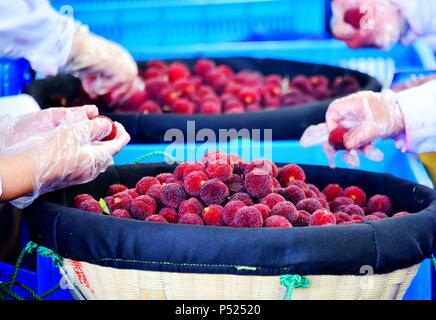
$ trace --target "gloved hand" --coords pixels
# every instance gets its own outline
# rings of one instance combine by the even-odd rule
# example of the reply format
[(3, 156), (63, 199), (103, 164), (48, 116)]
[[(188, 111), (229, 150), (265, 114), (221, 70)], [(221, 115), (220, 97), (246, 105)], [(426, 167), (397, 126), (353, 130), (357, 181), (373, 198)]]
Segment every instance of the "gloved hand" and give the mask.
[(144, 82), (139, 78), (137, 65), (129, 53), (123, 48), (117, 44), (89, 32), (88, 28), (77, 24), (69, 60), (63, 70), (81, 78), (83, 88), (88, 94), (92, 98), (102, 95), (107, 95), (110, 104), (114, 104), (127, 98), (135, 92), (144, 90)]
[[(335, 0), (332, 2), (333, 20), (332, 30), (335, 37), (344, 41), (349, 47), (354, 48), (373, 46), (384, 48), (389, 48), (399, 40), (404, 23), (404, 20), (399, 10), (388, 0)], [(356, 8), (360, 8), (357, 14), (346, 16), (347, 10)], [(348, 20), (356, 20), (350, 24)]]
[[(15, 206), (22, 208), (28, 205), (40, 195), (57, 189), (87, 182), (93, 180), (113, 162), (112, 156), (128, 143), (130, 137), (122, 126), (117, 122), (117, 135), (113, 140), (105, 141), (99, 141), (111, 132), (111, 122), (103, 118), (96, 118), (92, 120), (87, 119), (80, 121), (66, 121), (49, 131), (28, 137), (24, 140), (7, 148), (0, 153), (3, 156), (17, 156), (24, 165), (22, 170), (32, 176), (33, 188), (33, 193), (12, 201)], [(67, 119), (74, 119), (73, 110)], [(2, 177), (4, 188), (6, 184), (4, 177)]]
[(28, 138), (29, 137), (49, 131), (64, 123), (71, 123), (83, 121), (89, 118), (92, 118), (98, 115), (98, 108), (93, 105), (86, 105), (82, 107), (66, 108), (51, 108), (19, 117), (15, 117), (5, 116), (0, 118), (0, 126), (2, 134), (0, 136), (0, 152), (4, 149)]
[(404, 131), (404, 122), (402, 113), (395, 97), (395, 93), (391, 91), (386, 91), (382, 93), (376, 93), (368, 91), (361, 91), (336, 100), (330, 104), (326, 114), (326, 123), (315, 126), (310, 126), (304, 133), (300, 141), (301, 145), (306, 147), (316, 144), (322, 143), (325, 152), (330, 161), (330, 165), (334, 167), (334, 160), (337, 150), (328, 144), (328, 137), (330, 132), (338, 127), (343, 127), (350, 130), (344, 135), (344, 144), (347, 150), (343, 150), (343, 160), (351, 166), (359, 166), (358, 151), (360, 151), (368, 158), (375, 161), (380, 161), (384, 158), (382, 152), (373, 146), (373, 142), (378, 139), (382, 139), (399, 135)]

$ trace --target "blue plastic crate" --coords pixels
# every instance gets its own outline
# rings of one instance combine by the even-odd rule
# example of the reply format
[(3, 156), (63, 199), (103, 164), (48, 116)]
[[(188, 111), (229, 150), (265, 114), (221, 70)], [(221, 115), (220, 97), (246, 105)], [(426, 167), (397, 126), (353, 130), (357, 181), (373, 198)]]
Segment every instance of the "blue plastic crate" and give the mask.
[(22, 93), (25, 84), (27, 84), (31, 81), (30, 72), (30, 67), (28, 61), (24, 59), (17, 59), (1, 58), (0, 56), (0, 96), (7, 96), (14, 95)]
[[(262, 157), (266, 156), (265, 150), (272, 150), (270, 159), (276, 162), (289, 162), (305, 164), (328, 165), (328, 161), (323, 152), (321, 147), (317, 146), (309, 148), (301, 148), (297, 141), (277, 141), (269, 143), (261, 143), (249, 141), (233, 141), (222, 151), (228, 151), (239, 150), (239, 153), (246, 161), (251, 159), (244, 156), (243, 150), (257, 150), (257, 153)], [(432, 183), (423, 166), (415, 155), (402, 153), (396, 149), (392, 142), (384, 141), (376, 145), (385, 153), (385, 159), (381, 162), (373, 162), (366, 159), (361, 159), (361, 164), (359, 169), (376, 172), (384, 173), (389, 172), (395, 176), (428, 186), (433, 187)], [(151, 152), (159, 151), (168, 153), (176, 159), (180, 161), (186, 159), (190, 161), (198, 160), (202, 153), (196, 154), (197, 150), (201, 147), (204, 153), (204, 145), (172, 145), (172, 149), (167, 149), (168, 144), (156, 144), (154, 145), (130, 145), (121, 150), (121, 152), (115, 156), (115, 162), (117, 165), (130, 164), (136, 159)], [(431, 261), (428, 259), (422, 263), (416, 276), (403, 299), (412, 300), (428, 300), (432, 299), (432, 270)], [(163, 161), (163, 156), (150, 157), (145, 162), (156, 162)], [(338, 167), (348, 167), (338, 156), (336, 163)], [(215, 149), (215, 145), (212, 144), (208, 147)]]
[(325, 22), (327, 0), (260, 0), (250, 1), (238, 0), (234, 1), (214, 0), (205, 1), (181, 0), (152, 1), (148, 0), (96, 0), (92, 1), (76, 0), (52, 0), (52, 5), (63, 13), (71, 15), (76, 19), (89, 26), (92, 31), (98, 34), (121, 44), (129, 50), (139, 47), (190, 44), (244, 41), (256, 39), (274, 39), (278, 36), (288, 39), (292, 39), (296, 37), (326, 37)]

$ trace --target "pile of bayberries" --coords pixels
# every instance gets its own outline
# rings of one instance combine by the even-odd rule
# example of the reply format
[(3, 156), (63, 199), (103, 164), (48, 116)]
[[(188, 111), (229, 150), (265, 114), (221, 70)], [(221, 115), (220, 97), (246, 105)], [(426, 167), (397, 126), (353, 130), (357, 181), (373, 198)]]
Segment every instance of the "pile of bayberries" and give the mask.
[(97, 202), (89, 193), (75, 196), (73, 206), (78, 209), (121, 218), (141, 220), (152, 222), (235, 227), (240, 228), (282, 228), (329, 225), (345, 225), (408, 215), (407, 211), (393, 213), (391, 201), (387, 196), (378, 194), (367, 197), (366, 192), (357, 186), (350, 186), (344, 189), (339, 184), (328, 184), (321, 192), (315, 185), (305, 182), (306, 177), (302, 168), (295, 164), (288, 164), (279, 169), (271, 160), (257, 160), (246, 162), (236, 155), (223, 153), (219, 151), (211, 151), (206, 154), (201, 161), (181, 163), (175, 168), (174, 172), (142, 177), (133, 188), (119, 184), (109, 186), (106, 197)]
[[(323, 75), (306, 76), (298, 75), (290, 79), (274, 74), (264, 76), (258, 72), (250, 71), (235, 72), (227, 65), (216, 65), (214, 61), (207, 59), (198, 59), (191, 71), (185, 63), (177, 62), (168, 64), (162, 61), (153, 60), (148, 62), (145, 69), (140, 72), (140, 76), (145, 80), (145, 90), (138, 93), (112, 110), (118, 113), (132, 113), (155, 114), (165, 113), (186, 114), (230, 114), (275, 109), (285, 106), (292, 106), (299, 105), (355, 92), (360, 89), (360, 85), (356, 78), (350, 75), (338, 76), (331, 81)], [(82, 90), (78, 97), (68, 105), (72, 106), (92, 103), (105, 106), (104, 97), (100, 97), (99, 101), (91, 101)], [(108, 109), (107, 105), (102, 109)]]

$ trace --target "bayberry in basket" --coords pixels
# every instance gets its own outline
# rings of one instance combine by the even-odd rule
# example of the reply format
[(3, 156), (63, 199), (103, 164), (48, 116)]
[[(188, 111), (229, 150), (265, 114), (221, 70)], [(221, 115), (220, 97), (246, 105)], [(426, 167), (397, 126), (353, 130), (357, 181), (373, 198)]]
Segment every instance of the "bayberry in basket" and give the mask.
[(151, 67), (147, 69), (142, 73), (140, 74), (146, 79), (155, 78), (157, 77), (161, 77), (165, 75), (164, 71), (158, 68), (152, 67)]
[(256, 91), (256, 90), (247, 87), (242, 89), (239, 95), (239, 99), (242, 100), (240, 101), (246, 105), (257, 104), (259, 101), (259, 97)]
[(308, 212), (304, 210), (298, 210), (298, 217), (296, 223), (293, 225), (297, 227), (302, 227), (309, 226), (312, 215)]
[(349, 130), (346, 128), (342, 127), (338, 127), (334, 129), (329, 133), (328, 141), (331, 146), (335, 149), (338, 150), (342, 150), (346, 149), (345, 145), (344, 144), (344, 136)]
[(116, 209), (109, 214), (112, 216), (127, 219), (132, 219), (132, 217), (129, 212), (128, 210), (124, 209)]
[(307, 186), (306, 187), (314, 192), (317, 198), (319, 198), (326, 199), (325, 195), (314, 185), (309, 183), (305, 185)]
[(117, 134), (117, 128), (115, 124), (111, 119), (107, 117), (102, 115), (98, 115), (97, 118), (102, 118), (108, 120), (111, 124), (112, 128), (110, 133), (101, 139), (101, 141), (107, 141), (111, 140), (115, 138)]
[(90, 212), (99, 213), (103, 213), (103, 211), (101, 207), (97, 201), (93, 199), (89, 200), (87, 200), (83, 201), (79, 204), (78, 209)]
[(245, 164), (243, 170), (245, 175), (249, 173), (255, 169), (260, 169), (265, 171), (273, 177), (276, 177), (278, 173), (278, 169), (276, 165), (270, 160), (262, 159), (258, 159), (260, 160), (254, 160), (250, 162)]
[(166, 207), (178, 208), (182, 201), (186, 199), (186, 194), (184, 190), (179, 184), (175, 183), (168, 183), (163, 186), (160, 199), (163, 205), (168, 206)]
[(170, 86), (170, 85), (167, 81), (162, 78), (153, 78), (151, 79), (150, 79), (145, 82), (146, 86), (146, 90), (148, 94), (151, 99), (157, 99), (160, 97), (160, 93), (166, 88)]
[(335, 212), (339, 211), (344, 212), (351, 216), (354, 215), (359, 215), (364, 216), (365, 214), (363, 209), (359, 206), (354, 204), (350, 204), (350, 205), (341, 206), (336, 209)]
[(322, 205), (317, 199), (313, 198), (307, 198), (309, 199), (304, 199), (297, 203), (296, 208), (299, 210), (304, 210), (312, 214), (312, 213), (316, 211), (316, 210), (323, 209)]
[[(410, 213), (405, 211), (403, 211), (395, 213), (392, 217), (401, 217), (410, 215)], [(373, 216), (375, 214), (374, 212)]]
[(155, 68), (161, 70), (163, 73), (167, 68), (167, 66), (165, 62), (158, 60), (151, 60), (147, 62), (147, 67), (150, 68)]
[(344, 22), (351, 25), (352, 27), (356, 29), (360, 29), (361, 25), (361, 21), (365, 14), (366, 13), (361, 12), (360, 8), (358, 7), (353, 7), (355, 8), (351, 8), (345, 11), (344, 16)]
[(357, 91), (360, 89), (360, 85), (358, 81), (355, 77), (349, 75), (345, 75), (343, 76), (339, 76), (334, 79), (332, 86), (332, 94), (335, 96), (347, 95)]
[(194, 112), (194, 104), (188, 100), (184, 98), (176, 98), (171, 105), (171, 111), (172, 113), (181, 114), (193, 114)]
[(292, 106), (301, 104), (306, 103), (306, 98), (304, 94), (298, 89), (294, 89), (290, 88), (281, 98), (281, 104), (284, 106)]
[(286, 201), (286, 199), (282, 196), (276, 193), (270, 193), (261, 199), (260, 203), (265, 205), (269, 207), (271, 209), (278, 203)]
[(312, 215), (312, 217), (310, 223), (311, 226), (334, 225), (336, 224), (336, 219), (335, 214), (326, 209), (320, 209), (315, 211)]
[(186, 214), (181, 216), (180, 215), (178, 222), (180, 224), (201, 225), (204, 225), (203, 219), (199, 216), (195, 214)]
[(144, 114), (158, 114), (162, 113), (161, 107), (155, 102), (151, 100), (147, 100), (139, 107), (138, 112)]
[(234, 73), (232, 69), (229, 66), (225, 65), (218, 65), (216, 69), (222, 74), (228, 78), (229, 78), (233, 77)]
[(382, 219), (389, 218), (389, 217), (386, 213), (382, 212), (374, 212), (370, 214), (377, 216)]
[(159, 180), (157, 178), (149, 176), (148, 176), (141, 178), (136, 184), (135, 189), (137, 193), (141, 195), (145, 195), (150, 187), (155, 184), (160, 184)]
[(302, 189), (305, 195), (305, 198), (312, 198), (316, 199), (318, 198), (316, 193), (312, 190), (306, 187)]
[(122, 209), (129, 210), (130, 208), (131, 203), (134, 199), (127, 193), (122, 192), (115, 195), (106, 197), (105, 200), (106, 204), (110, 210), (111, 211), (115, 210), (116, 209)]
[(369, 199), (367, 204), (369, 213), (370, 212), (383, 212), (387, 214), (391, 213), (392, 205), (390, 200), (388, 196), (382, 195), (374, 195)]
[(159, 174), (155, 177), (159, 180), (160, 184), (161, 182), (162, 184), (167, 182), (169, 178), (170, 179), (175, 179), (175, 176), (173, 174), (169, 173), (163, 173)]
[(204, 204), (208, 205), (215, 204), (219, 204), (223, 203), (228, 196), (229, 192), (228, 187), (221, 181), (217, 179), (212, 179), (205, 182), (202, 186), (200, 190), (200, 197)]
[(137, 193), (135, 188), (131, 188), (133, 189), (129, 189), (122, 192), (125, 193), (129, 194), (133, 199), (134, 199), (140, 195)]
[(151, 222), (162, 223), (168, 223), (168, 221), (161, 215), (153, 214), (155, 215), (151, 215), (146, 218), (145, 221)]
[(255, 207), (261, 212), (263, 220), (264, 222), (270, 215), (270, 213), (271, 209), (266, 205), (262, 204), (258, 203), (260, 204), (255, 204), (254, 207)]
[(271, 175), (267, 172), (263, 170), (259, 169), (255, 169), (249, 173), (245, 177), (245, 187), (247, 191), (251, 196), (256, 197), (262, 197), (272, 192), (273, 187), (272, 183), (272, 179)]
[(298, 212), (295, 206), (291, 202), (287, 201), (283, 201), (278, 203), (271, 209), (270, 216), (274, 216), (277, 215), (285, 217), (288, 221), (292, 224), (296, 223), (298, 219)]
[(299, 89), (302, 93), (307, 94), (311, 94), (313, 90), (313, 87), (311, 82), (308, 77), (307, 77), (303, 75), (298, 75), (294, 77), (293, 77), (290, 84), (291, 84), (292, 87)]
[(345, 188), (343, 192), (343, 195), (350, 198), (354, 201), (354, 203), (362, 207), (366, 205), (367, 200), (366, 193), (360, 188), (356, 186), (351, 186), (346, 188)]
[(165, 207), (161, 209), (158, 214), (162, 216), (170, 223), (177, 223), (179, 218), (179, 216), (176, 210), (177, 209)]
[(371, 215), (367, 215), (363, 217), (363, 221), (374, 221), (382, 219), (380, 217), (376, 215), (370, 214)]
[(183, 168), (183, 175), (182, 179), (184, 179), (192, 172), (197, 171), (201, 171), (201, 172), (205, 170), (205, 166), (203, 163), (199, 162), (187, 162), (185, 166)]
[(179, 215), (183, 215), (188, 213), (193, 214), (201, 215), (202, 212), (204, 208), (203, 204), (196, 198), (189, 198), (189, 199), (182, 201), (178, 209)]
[(261, 228), (263, 224), (262, 214), (261, 213), (257, 208), (253, 206), (248, 206), (250, 207), (244, 207), (238, 210), (235, 216), (234, 221), (234, 226), (240, 228)]
[(247, 205), (243, 202), (239, 200), (233, 200), (235, 201), (230, 201), (224, 206), (223, 219), (226, 225), (230, 226), (234, 226), (234, 220), (235, 216), (239, 209), (246, 206)]
[(190, 73), (188, 68), (187, 68), (185, 64), (176, 62), (171, 64), (170, 64), (167, 69), (167, 74), (170, 81), (170, 82), (174, 82), (180, 79), (189, 77)]
[(295, 180), (298, 180), (305, 181), (306, 177), (304, 172), (302, 168), (299, 166), (295, 164), (287, 164), (279, 170), (278, 175), (278, 179), (281, 184), (285, 187), (289, 185), (289, 183)]
[(282, 196), (285, 197), (286, 200), (290, 201), (294, 204), (296, 204), (302, 200), (307, 198), (303, 190), (299, 187), (295, 185), (291, 185), (282, 190)]
[(267, 228), (288, 228), (292, 227), (292, 225), (285, 217), (276, 215), (277, 216), (271, 216), (266, 219), (263, 226)]
[(206, 100), (200, 104), (200, 107), (199, 112), (203, 114), (217, 114), (221, 113), (221, 106), (219, 103), (219, 102), (208, 100)]
[(362, 223), (364, 220), (364, 216), (358, 215), (352, 215), (351, 217), (353, 222), (356, 223)]
[(205, 76), (208, 72), (215, 68), (215, 62), (211, 60), (207, 59), (200, 59), (195, 63), (194, 68), (195, 73), (201, 76)]
[(274, 189), (278, 189), (280, 188), (281, 190), (281, 186), (277, 179), (273, 177), (272, 179), (273, 191)]
[(205, 171), (209, 177), (210, 179), (215, 178), (221, 181), (225, 182), (229, 180), (232, 175), (233, 171), (233, 169), (231, 165), (227, 163), (221, 163), (219, 161), (215, 162), (210, 162), (208, 163)]
[(321, 204), (323, 208), (330, 210), (330, 206), (328, 202), (325, 198), (317, 198), (317, 199)]
[(234, 192), (238, 192), (244, 189), (244, 181), (242, 177), (240, 175), (236, 174), (232, 174), (226, 183), (229, 189), (229, 191)]
[(350, 215), (344, 212), (340, 211), (334, 213), (336, 218), (337, 224), (342, 224), (344, 222), (352, 221), (352, 219)]
[(335, 198), (334, 200), (329, 203), (330, 204), (330, 208), (332, 212), (335, 212), (339, 207), (349, 205), (354, 204), (354, 201), (350, 198), (342, 196)]
[(113, 184), (109, 186), (107, 193), (108, 196), (111, 196), (123, 191), (127, 190), (128, 188), (125, 186), (121, 184)]
[(146, 195), (147, 195), (153, 198), (158, 202), (160, 201), (161, 194), (163, 186), (164, 185), (159, 184), (155, 184), (150, 187), (146, 193)]
[(79, 208), (80, 204), (85, 201), (91, 200), (95, 200), (92, 195), (88, 194), (80, 194), (76, 196), (73, 201), (73, 207), (78, 208)]
[(184, 188), (185, 190), (189, 195), (196, 196), (200, 195), (200, 190), (204, 183), (209, 180), (208, 176), (202, 171), (195, 171), (190, 173), (185, 177), (184, 182)]
[(192, 79), (179, 79), (174, 83), (174, 87), (182, 96), (186, 97), (190, 97), (194, 95), (196, 89)]
[(288, 186), (293, 185), (295, 185), (301, 188), (302, 189), (306, 188), (306, 183), (304, 181), (300, 180), (291, 180), (290, 182), (289, 180)]
[(157, 205), (156, 201), (152, 198), (149, 196), (145, 195), (141, 195), (135, 199), (130, 203), (130, 213), (132, 217), (138, 220), (143, 220), (147, 217), (156, 213)]
[(224, 224), (223, 216), (224, 212), (224, 208), (222, 206), (218, 205), (211, 205), (203, 209), (202, 217), (206, 225), (221, 226), (225, 225)]
[(254, 205), (254, 202), (252, 198), (248, 193), (244, 192), (237, 192), (231, 196), (229, 200), (232, 201), (240, 200), (241, 201), (247, 206), (251, 206)]
[(337, 198), (338, 197), (343, 195), (343, 190), (339, 184), (329, 184), (323, 189), (323, 193), (326, 197), (327, 201), (329, 201), (329, 202)]

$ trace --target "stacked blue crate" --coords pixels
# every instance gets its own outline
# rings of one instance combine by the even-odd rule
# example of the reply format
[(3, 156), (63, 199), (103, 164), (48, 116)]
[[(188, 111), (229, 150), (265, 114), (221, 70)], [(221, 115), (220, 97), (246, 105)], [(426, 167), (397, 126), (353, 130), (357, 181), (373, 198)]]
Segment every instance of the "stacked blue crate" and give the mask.
[(28, 61), (24, 59), (16, 59), (4, 58), (0, 57), (0, 97), (14, 95), (22, 93), (24, 86), (29, 83), (30, 79), (30, 72), (29, 74), (30, 67)]

